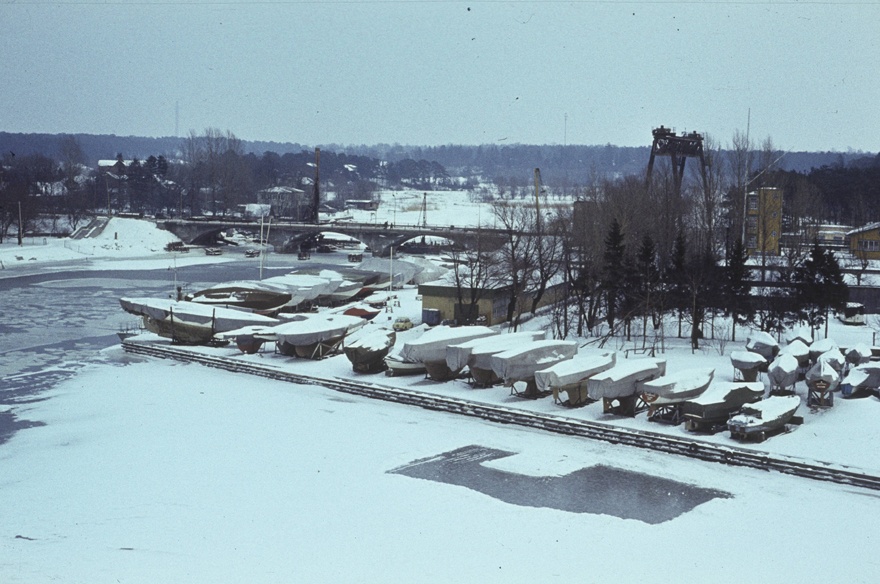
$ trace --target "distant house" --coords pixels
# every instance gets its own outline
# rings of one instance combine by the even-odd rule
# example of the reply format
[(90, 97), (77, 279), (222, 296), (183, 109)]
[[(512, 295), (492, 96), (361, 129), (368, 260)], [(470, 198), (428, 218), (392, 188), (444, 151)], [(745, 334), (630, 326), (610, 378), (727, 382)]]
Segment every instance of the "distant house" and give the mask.
[[(439, 311), (441, 320), (455, 320), (462, 323), (484, 317), (486, 325), (493, 325), (506, 321), (508, 307), (511, 297), (511, 287), (486, 288), (479, 291), (479, 299), (476, 304), (458, 303), (458, 291), (455, 285), (450, 283), (433, 282), (426, 284), (420, 284), (417, 291), (422, 298), (422, 309), (433, 309)], [(538, 307), (547, 306), (555, 301), (564, 291), (563, 285), (559, 284), (547, 288)], [(471, 288), (462, 287), (462, 296), (465, 300), (469, 300), (471, 296)], [(531, 302), (531, 295), (525, 294), (518, 300), (530, 306)]]
[(271, 214), (276, 217), (294, 217), (299, 218), (304, 209), (308, 207), (308, 203), (305, 199), (305, 191), (294, 187), (286, 186), (277, 186), (265, 189), (257, 191), (257, 203), (263, 205), (269, 205), (271, 208)]
[(849, 241), (849, 250), (858, 257), (866, 259), (880, 259), (880, 222), (875, 222), (850, 231), (846, 234)]
[(372, 199), (349, 199), (345, 201), (345, 210), (354, 209), (372, 211), (378, 210), (379, 202)]

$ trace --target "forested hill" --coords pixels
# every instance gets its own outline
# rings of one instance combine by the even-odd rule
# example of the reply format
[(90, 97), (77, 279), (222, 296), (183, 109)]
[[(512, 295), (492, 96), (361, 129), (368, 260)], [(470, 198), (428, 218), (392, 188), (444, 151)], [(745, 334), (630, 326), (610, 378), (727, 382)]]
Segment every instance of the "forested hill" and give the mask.
[[(528, 177), (533, 168), (540, 168), (544, 176), (583, 184), (593, 177), (608, 177), (643, 173), (650, 154), (649, 143), (642, 147), (622, 147), (611, 145), (553, 145), (497, 144), (475, 145), (411, 146), (381, 144), (372, 146), (330, 144), (320, 147), (327, 151), (363, 156), (393, 162), (409, 159), (437, 162), (452, 176), (481, 176), (486, 179), (501, 177)], [(88, 163), (94, 165), (101, 159), (114, 159), (119, 154), (128, 159), (162, 155), (169, 159), (178, 158), (185, 138), (177, 137), (150, 138), (146, 137), (84, 134), (74, 134)], [(805, 172), (826, 166), (847, 166), (862, 159), (875, 157), (876, 153), (846, 152), (788, 152), (777, 163), (782, 170)], [(55, 159), (60, 157), (61, 134), (27, 134), (0, 132), (0, 153), (21, 155), (40, 154)], [(314, 146), (285, 142), (257, 142), (243, 140), (244, 151), (260, 156), (267, 151), (282, 154), (313, 150)]]

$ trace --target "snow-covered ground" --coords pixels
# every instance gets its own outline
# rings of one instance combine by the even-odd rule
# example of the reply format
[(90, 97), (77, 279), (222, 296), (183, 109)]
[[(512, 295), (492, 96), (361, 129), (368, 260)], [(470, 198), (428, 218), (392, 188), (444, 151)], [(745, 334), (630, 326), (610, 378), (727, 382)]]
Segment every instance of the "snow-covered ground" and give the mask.
[[(18, 418), (45, 424), (17, 431), (0, 449), (3, 471), (0, 481), (0, 580), (7, 582), (426, 582), (715, 581), (875, 582), (880, 575), (873, 529), (880, 517), (880, 497), (876, 492), (760, 471), (725, 466), (350, 396), (317, 386), (297, 385), (177, 363), (130, 356), (113, 346), (68, 380), (13, 408)], [(598, 464), (726, 493), (660, 524), (622, 518), (613, 514), (563, 511), (550, 502), (552, 480)], [(880, 400), (837, 400), (830, 410), (813, 412), (802, 406), (803, 425), (753, 448), (814, 460), (824, 460), (879, 472)], [(469, 487), (389, 472), (416, 461), (473, 445), (514, 453), (481, 466), (504, 473), (512, 491), (529, 486), (537, 506), (517, 505)], [(632, 419), (604, 416), (599, 403), (567, 410), (548, 398), (532, 401), (514, 397), (503, 387), (475, 390), (459, 380), (441, 384), (418, 377), (390, 378), (381, 374), (357, 377), (380, 383), (685, 436), (685, 429), (647, 422), (643, 413)], [(90, 265), (166, 268), (169, 256), (154, 231), (127, 252), (111, 243), (135, 238), (118, 222), (114, 239), (91, 243)], [(715, 379), (731, 379), (730, 352), (744, 347), (745, 331), (737, 331), (738, 343), (707, 343), (696, 355), (670, 333), (664, 358), (669, 372), (704, 366), (715, 367)], [(230, 347), (202, 351), (282, 366), (314, 376), (353, 378), (351, 365), (343, 355), (317, 362), (283, 358), (268, 350), (246, 357)], [(400, 302), (363, 329), (363, 335), (399, 316), (421, 316), (415, 288), (399, 291)], [(828, 334), (842, 346), (874, 340), (869, 327), (845, 327), (835, 321)], [(31, 266), (63, 265), (70, 247), (46, 245), (45, 254), (30, 262)], [(651, 498), (635, 483), (619, 480), (620, 499), (638, 507)], [(727, 432), (701, 439), (734, 445)], [(570, 493), (575, 498), (596, 487), (585, 482)], [(189, 253), (193, 261), (214, 262), (219, 258)], [(608, 348), (622, 351), (634, 347), (621, 341)], [(543, 326), (540, 318), (525, 323), (526, 329)], [(5, 264), (11, 251), (5, 243), (0, 249)]]

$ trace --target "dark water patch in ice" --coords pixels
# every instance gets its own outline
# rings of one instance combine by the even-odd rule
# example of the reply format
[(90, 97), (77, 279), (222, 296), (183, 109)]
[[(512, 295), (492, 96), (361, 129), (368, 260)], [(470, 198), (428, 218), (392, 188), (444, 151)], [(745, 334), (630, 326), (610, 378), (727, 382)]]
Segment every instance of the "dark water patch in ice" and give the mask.
[(42, 426), (46, 425), (43, 422), (18, 419), (16, 415), (9, 411), (0, 411), (0, 445), (4, 444), (13, 436), (16, 431), (29, 428)]
[(387, 472), (466, 487), (513, 505), (550, 508), (575, 513), (603, 514), (655, 524), (671, 520), (714, 498), (730, 498), (730, 494), (723, 491), (704, 488), (668, 479), (604, 465), (583, 468), (563, 476), (530, 476), (489, 468), (481, 463), (510, 456), (515, 453), (477, 446), (468, 446), (459, 449), (416, 461)]

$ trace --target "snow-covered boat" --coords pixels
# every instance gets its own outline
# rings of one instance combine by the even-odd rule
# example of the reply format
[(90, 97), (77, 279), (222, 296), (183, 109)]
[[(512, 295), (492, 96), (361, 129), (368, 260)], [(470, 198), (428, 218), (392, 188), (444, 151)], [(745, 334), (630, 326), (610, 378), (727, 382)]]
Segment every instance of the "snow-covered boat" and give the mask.
[(798, 379), (798, 375), (799, 363), (797, 358), (790, 354), (786, 353), (780, 353), (768, 367), (768, 375), (771, 389), (787, 390), (793, 387)]
[(641, 394), (642, 400), (649, 405), (649, 417), (657, 408), (681, 403), (688, 399), (694, 398), (702, 394), (710, 385), (714, 376), (714, 368), (693, 368), (674, 372), (652, 380), (637, 382), (637, 393)]
[(761, 355), (768, 362), (772, 360), (780, 350), (778, 343), (770, 334), (764, 331), (755, 331), (749, 337), (746, 344), (746, 350)]
[(415, 340), (404, 343), (399, 355), (402, 361), (414, 363), (423, 363), (428, 376), (439, 381), (444, 381), (452, 378), (456, 374), (447, 366), (446, 357), (447, 347), (469, 341), (474, 339), (497, 335), (497, 331), (485, 326), (474, 326), (452, 327), (441, 325), (429, 330)]
[(732, 437), (745, 440), (750, 439), (762, 441), (771, 433), (781, 430), (790, 421), (800, 404), (800, 397), (794, 395), (790, 396), (773, 396), (761, 401), (743, 406), (740, 413), (730, 418), (727, 425)]
[(685, 401), (682, 405), (682, 412), (688, 430), (706, 430), (720, 424), (726, 424), (730, 415), (740, 410), (744, 404), (760, 400), (763, 396), (765, 389), (762, 382), (754, 382), (741, 381), (737, 382), (715, 382), (700, 396)]
[(191, 344), (202, 344), (212, 342), (216, 333), (229, 331), (250, 325), (274, 325), (280, 323), (277, 319), (250, 312), (189, 302), (157, 298), (120, 298), (120, 305), (126, 312), (143, 317), (144, 325), (149, 331), (177, 342)]
[(810, 346), (810, 358), (812, 362), (815, 362), (819, 356), (829, 351), (835, 350), (839, 351), (839, 346), (835, 340), (831, 338), (826, 338), (813, 342)]
[(405, 361), (401, 359), (399, 353), (388, 354), (384, 359), (384, 363), (386, 367), (386, 376), (401, 376), (423, 374), (427, 371), (424, 363), (414, 363)]
[(863, 343), (858, 343), (846, 351), (845, 359), (846, 363), (852, 366), (856, 366), (870, 361), (872, 357), (872, 352), (871, 347)]
[(588, 397), (593, 400), (605, 399), (610, 400), (634, 396), (638, 393), (638, 383), (656, 379), (666, 374), (666, 361), (662, 359), (648, 358), (639, 358), (620, 361), (615, 366), (596, 374), (589, 378), (587, 383)]
[(730, 356), (730, 360), (733, 367), (740, 372), (743, 380), (751, 382), (756, 381), (759, 372), (765, 371), (769, 364), (766, 358), (756, 352), (748, 351), (733, 351)]
[(845, 364), (845, 357), (839, 349), (832, 349), (819, 355), (816, 361), (817, 363), (822, 361), (826, 362), (839, 372), (843, 371)]
[(396, 332), (388, 329), (378, 329), (362, 336), (351, 342), (344, 342), (343, 351), (352, 364), (354, 371), (362, 373), (375, 373), (383, 370), (387, 367), (384, 360), (396, 341)]
[(845, 397), (849, 397), (855, 394), (865, 391), (875, 391), (880, 389), (880, 363), (876, 362), (869, 362), (853, 367), (840, 383), (841, 394)]
[(215, 306), (247, 308), (256, 311), (271, 313), (289, 304), (292, 298), (291, 291), (283, 286), (257, 280), (243, 280), (217, 284), (201, 290), (187, 296), (188, 301)]
[(230, 341), (234, 341), (239, 350), (247, 354), (252, 354), (257, 353), (266, 341), (266, 339), (258, 337), (259, 334), (264, 333), (272, 327), (263, 325), (250, 325), (234, 330), (215, 334), (215, 339)]
[(820, 358), (807, 372), (805, 376), (805, 381), (807, 385), (811, 390), (824, 392), (829, 391), (836, 391), (840, 382), (840, 373), (829, 360), (822, 359)]
[(491, 366), (494, 373), (506, 386), (512, 386), (518, 382), (525, 382), (527, 386), (525, 395), (536, 395), (535, 375), (536, 371), (545, 369), (558, 363), (572, 358), (578, 351), (577, 341), (549, 340), (540, 340), (529, 343), (525, 343), (509, 350), (491, 355)]
[(798, 363), (798, 367), (802, 369), (807, 367), (810, 362), (810, 350), (808, 345), (804, 341), (799, 338), (792, 341), (780, 349), (779, 355), (785, 354), (790, 355), (796, 359)]
[(559, 393), (566, 393), (568, 397), (567, 402), (571, 407), (589, 402), (587, 386), (588, 379), (594, 375), (612, 368), (616, 363), (616, 353), (608, 351), (590, 350), (584, 352), (580, 352), (571, 359), (563, 361), (552, 366), (535, 372), (535, 382), (539, 392), (552, 391), (555, 401), (559, 401)]
[(306, 358), (319, 359), (337, 350), (346, 335), (363, 326), (367, 322), (358, 317), (345, 315), (331, 314), (298, 314), (289, 320), (255, 335), (258, 338), (275, 342), (279, 352), (284, 355)]
[(451, 372), (456, 375), (467, 366), (476, 385), (487, 387), (499, 381), (491, 366), (491, 356), (530, 342), (544, 339), (546, 334), (544, 331), (529, 331), (487, 336), (448, 346), (446, 352), (446, 363)]

